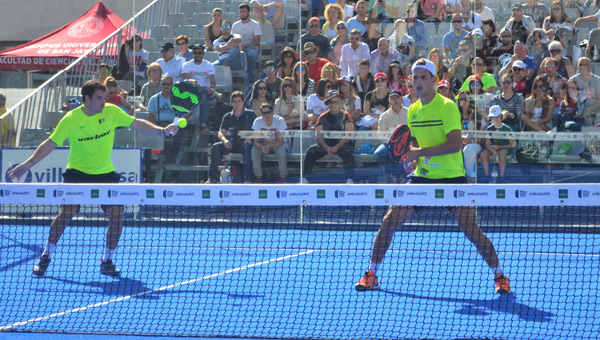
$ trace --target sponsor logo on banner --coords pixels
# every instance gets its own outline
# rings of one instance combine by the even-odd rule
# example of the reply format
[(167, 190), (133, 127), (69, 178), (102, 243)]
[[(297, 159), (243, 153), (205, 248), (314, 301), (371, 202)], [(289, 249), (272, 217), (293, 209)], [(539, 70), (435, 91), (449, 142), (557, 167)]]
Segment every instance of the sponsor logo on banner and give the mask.
[(210, 199), (211, 195), (211, 191), (209, 190), (202, 190), (202, 199)]
[(268, 194), (267, 190), (259, 190), (259, 199), (266, 199), (268, 198)]
[(405, 192), (401, 190), (394, 190), (393, 193), (393, 197), (396, 198), (400, 198), (404, 197)]
[(496, 189), (496, 198), (499, 199), (505, 199), (506, 197), (506, 190), (504, 189)]
[(83, 191), (70, 191), (58, 190), (58, 189), (53, 191), (53, 195), (54, 197), (73, 196), (81, 196), (83, 197), (85, 195)]
[(62, 190), (54, 190), (53, 192), (53, 196), (56, 197), (62, 197), (64, 193)]
[(91, 198), (99, 198), (100, 194), (99, 193), (99, 189), (91, 189), (91, 194), (90, 192)]
[(276, 193), (276, 197), (279, 198), (286, 198), (287, 196), (287, 191), (279, 190), (277, 190)]
[(600, 196), (600, 192), (596, 192), (587, 190), (578, 190), (578, 197), (580, 198), (584, 198), (595, 197)]
[(375, 192), (375, 198), (378, 199), (383, 199), (384, 197), (384, 190), (382, 189), (376, 189)]
[(112, 197), (125, 196), (139, 196), (139, 193), (137, 192), (126, 192), (113, 190), (109, 190), (108, 193), (108, 197)]
[(559, 189), (559, 198), (562, 199), (568, 199), (568, 189)]
[(164, 190), (163, 192), (163, 196), (164, 198), (181, 197), (195, 197), (195, 193), (193, 192), (179, 192), (167, 190)]
[(45, 198), (45, 189), (37, 189), (37, 193), (36, 194), (37, 198)]
[(31, 196), (31, 192), (29, 191), (13, 191), (5, 189), (1, 189), (3, 190), (0, 190), (0, 197), (19, 196)]
[(533, 192), (522, 190), (515, 190), (515, 196), (516, 198), (535, 197), (548, 197), (552, 196), (550, 192), (541, 191), (537, 191)]
[(276, 193), (276, 197), (279, 198), (294, 197), (309, 197), (311, 193), (307, 192), (289, 192), (282, 190), (277, 190)]
[(335, 197), (338, 198), (344, 198), (345, 196), (345, 191), (340, 190), (336, 190), (335, 193)]
[(435, 192), (435, 198), (438, 199), (443, 199), (444, 197), (444, 189), (436, 189)]
[(230, 194), (230, 193), (231, 192), (222, 190), (220, 191), (219, 192), (219, 197), (222, 198), (228, 198)]
[(461, 198), (465, 196), (465, 191), (459, 190), (454, 190), (454, 197), (457, 198)]
[(317, 199), (325, 199), (326, 197), (326, 191), (322, 189), (318, 189), (320, 190), (317, 190)]
[(150, 199), (154, 199), (155, 197), (155, 193), (153, 189), (147, 189), (146, 192), (146, 198)]
[(428, 196), (428, 193), (426, 192), (415, 192), (409, 191), (404, 193), (406, 194), (404, 195), (409, 196)]
[(239, 197), (252, 197), (252, 193), (250, 192), (233, 192), (222, 190), (220, 191), (219, 192), (219, 196), (220, 198)]

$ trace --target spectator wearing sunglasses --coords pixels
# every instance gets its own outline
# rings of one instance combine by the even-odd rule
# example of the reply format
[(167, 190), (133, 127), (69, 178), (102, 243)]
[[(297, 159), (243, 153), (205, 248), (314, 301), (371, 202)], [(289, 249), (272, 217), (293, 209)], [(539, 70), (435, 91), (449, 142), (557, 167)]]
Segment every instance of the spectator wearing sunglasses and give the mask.
[[(471, 63), (472, 76), (466, 79), (459, 90), (467, 91), (470, 88), (471, 82), (476, 81), (481, 83), (483, 91), (494, 94), (497, 88), (497, 84), (493, 75), (485, 71), (486, 69), (486, 65), (483, 59), (479, 57), (475, 57)], [(477, 76), (477, 80), (473, 80), (473, 76)]]
[(302, 35), (298, 44), (298, 51), (304, 50), (303, 48), (309, 42), (318, 48), (317, 57), (322, 58), (327, 58), (329, 53), (330, 45), (329, 39), (325, 35), (321, 34), (321, 25), (319, 17), (313, 17), (309, 19), (308, 26), (308, 32)]
[(240, 35), (232, 35), (231, 31), (232, 27), (231, 21), (227, 20), (223, 20), (221, 29), (221, 36), (213, 42), (213, 49), (218, 52), (219, 57), (217, 61), (213, 62), (213, 65), (229, 65), (233, 71), (242, 69), (243, 63), (241, 59), (242, 55), (240, 53), (240, 46), (242, 39)]
[(321, 72), (323, 67), (329, 62), (327, 59), (319, 57), (320, 48), (312, 42), (308, 42), (304, 44), (303, 54), (307, 64), (310, 78), (317, 82), (321, 79)]
[(346, 76), (355, 77), (358, 72), (358, 62), (363, 59), (371, 60), (370, 59), (371, 54), (369, 48), (365, 43), (361, 42), (361, 37), (359, 29), (352, 29), (350, 36), (350, 43), (343, 46), (340, 60), (341, 72), (341, 76)]
[(448, 60), (453, 60), (458, 57), (458, 53), (459, 43), (466, 37), (469, 32), (462, 28), (463, 21), (462, 17), (459, 12), (452, 15), (451, 24), (453, 29), (446, 33), (443, 37), (442, 47), (443, 47), (444, 58)]
[[(550, 58), (554, 59), (557, 64), (556, 72), (560, 76), (568, 79), (572, 77), (575, 73), (571, 60), (567, 57), (563, 55), (563, 48), (562, 44), (558, 41), (552, 41), (548, 46)], [(541, 67), (544, 67), (547, 59), (542, 62)]]

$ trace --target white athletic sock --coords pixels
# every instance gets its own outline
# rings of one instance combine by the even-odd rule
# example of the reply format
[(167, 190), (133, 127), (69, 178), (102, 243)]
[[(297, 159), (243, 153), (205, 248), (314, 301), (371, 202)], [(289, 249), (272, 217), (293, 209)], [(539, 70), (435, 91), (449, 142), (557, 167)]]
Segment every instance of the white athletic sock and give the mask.
[(368, 269), (373, 272), (374, 275), (380, 267), (382, 265), (380, 264), (374, 263), (370, 263), (369, 267)]
[(105, 248), (103, 253), (102, 260), (102, 261), (106, 261), (107, 260), (112, 259), (113, 256), (116, 252), (116, 248), (112, 250), (108, 248)]
[(42, 255), (46, 254), (46, 255), (50, 256), (51, 253), (55, 252), (56, 248), (56, 244), (51, 244), (53, 243), (48, 242), (45, 247), (43, 251)]
[(501, 267), (502, 266), (498, 266), (498, 267), (491, 268), (494, 275), (494, 277), (495, 277), (499, 275), (503, 275), (503, 271)]

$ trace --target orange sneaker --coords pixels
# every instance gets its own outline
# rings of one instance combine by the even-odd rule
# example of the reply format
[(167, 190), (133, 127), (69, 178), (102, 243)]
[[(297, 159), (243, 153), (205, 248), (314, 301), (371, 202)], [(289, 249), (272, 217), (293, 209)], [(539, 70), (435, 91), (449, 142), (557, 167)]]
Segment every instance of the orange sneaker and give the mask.
[(356, 282), (355, 289), (358, 291), (362, 291), (379, 289), (378, 279), (371, 270), (365, 272), (365, 274), (357, 284)]
[(495, 293), (500, 294), (509, 294), (510, 292), (510, 283), (508, 278), (504, 275), (498, 275), (494, 280), (496, 286), (495, 291)]

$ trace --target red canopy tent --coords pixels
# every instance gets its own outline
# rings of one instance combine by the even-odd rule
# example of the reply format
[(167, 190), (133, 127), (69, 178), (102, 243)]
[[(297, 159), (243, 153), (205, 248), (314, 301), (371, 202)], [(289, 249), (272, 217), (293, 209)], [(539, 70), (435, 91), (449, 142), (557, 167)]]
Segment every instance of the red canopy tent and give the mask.
[[(28, 43), (0, 52), (0, 70), (30, 70), (47, 71), (62, 70), (75, 60), (88, 52), (97, 44), (103, 40), (124, 24), (126, 22), (114, 13), (100, 1), (79, 18), (50, 33)], [(118, 46), (111, 48), (110, 55), (116, 55), (118, 51)]]

